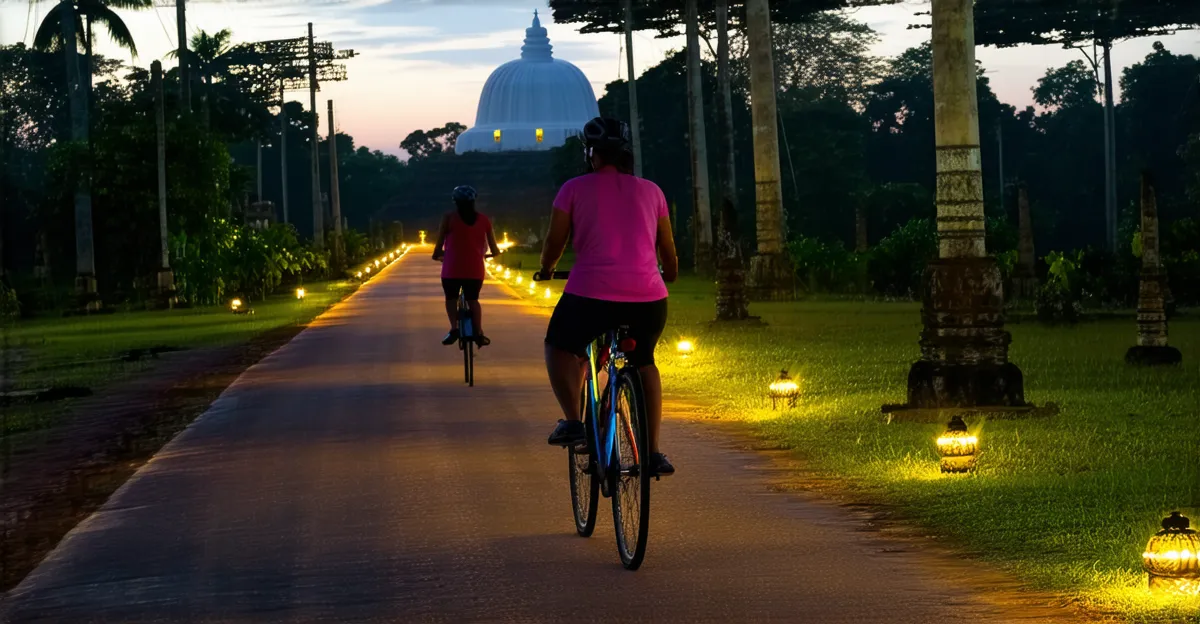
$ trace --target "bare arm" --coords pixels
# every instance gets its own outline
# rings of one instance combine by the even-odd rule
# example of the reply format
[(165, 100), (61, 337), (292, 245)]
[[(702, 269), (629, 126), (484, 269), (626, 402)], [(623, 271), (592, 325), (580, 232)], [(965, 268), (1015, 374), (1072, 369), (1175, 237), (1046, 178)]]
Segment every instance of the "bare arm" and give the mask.
[(486, 233), (488, 246), (489, 246), (490, 253), (493, 257), (497, 257), (501, 254), (494, 236), (494, 232), (489, 222), (489, 225)]
[(440, 225), (438, 239), (433, 254), (433, 260), (441, 260), (444, 255), (444, 246), (450, 225), (450, 217), (448, 214), (444, 216)]
[(558, 209), (552, 209), (551, 223), (546, 237), (541, 255), (541, 266), (543, 273), (550, 273), (555, 268), (562, 256), (569, 238), (571, 227), (571, 214)]
[(658, 218), (657, 229), (657, 249), (662, 267), (663, 277), (666, 282), (671, 283), (677, 280), (679, 266), (677, 254), (669, 217)]

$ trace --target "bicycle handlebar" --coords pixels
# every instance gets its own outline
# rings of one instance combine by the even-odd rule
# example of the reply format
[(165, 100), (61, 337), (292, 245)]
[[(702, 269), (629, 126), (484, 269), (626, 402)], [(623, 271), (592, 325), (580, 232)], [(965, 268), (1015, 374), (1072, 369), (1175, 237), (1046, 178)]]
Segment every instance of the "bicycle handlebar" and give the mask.
[(538, 270), (533, 276), (533, 281), (563, 280), (568, 279), (570, 271), (553, 271), (549, 276)]

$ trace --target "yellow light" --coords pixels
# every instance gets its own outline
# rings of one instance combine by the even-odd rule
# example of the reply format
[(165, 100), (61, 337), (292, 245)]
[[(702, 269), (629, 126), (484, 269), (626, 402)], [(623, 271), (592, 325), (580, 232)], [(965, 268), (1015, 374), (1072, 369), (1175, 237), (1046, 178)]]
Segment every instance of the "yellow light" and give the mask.
[(966, 424), (960, 416), (954, 416), (949, 423), (945, 432), (936, 439), (938, 451), (941, 457), (940, 466), (941, 471), (947, 473), (956, 473), (974, 471), (978, 452), (979, 442), (978, 436), (970, 434)]
[(514, 241), (509, 240), (508, 233), (504, 231), (503, 240), (498, 243), (497, 246), (502, 252), (506, 251), (515, 245)]
[(493, 133), (494, 140), (496, 143), (500, 143), (502, 134), (500, 129), (496, 129)]
[(516, 278), (515, 283), (518, 285), (522, 284), (523, 280), (523, 277), (519, 274)]
[(371, 269), (370, 265), (369, 267), (368, 265), (365, 269), (366, 273), (370, 275)]
[(551, 289), (547, 287), (545, 290), (544, 295), (545, 298), (548, 299), (552, 297), (552, 293)]
[(297, 288), (296, 291), (296, 295), (297, 299), (302, 300), (305, 298), (306, 294), (306, 290), (303, 288)]
[(542, 143), (544, 138), (544, 132), (542, 128), (538, 128), (536, 131), (536, 143)]
[(1200, 595), (1200, 535), (1190, 527), (1190, 519), (1176, 511), (1161, 521), (1162, 529), (1150, 538), (1143, 555), (1143, 567), (1147, 571), (1149, 587), (1154, 593), (1184, 595)]
[(419, 232), (420, 240), (420, 244), (425, 246), (426, 242), (426, 233), (423, 229)]
[(356, 278), (360, 279), (363, 277), (363, 273), (364, 272), (360, 271), (356, 273)]
[(681, 355), (685, 356), (691, 355), (694, 351), (694, 347), (693, 343), (689, 340), (681, 340), (676, 344), (677, 352)]
[(535, 285), (531, 283), (529, 287), (529, 294), (532, 295), (536, 294), (536, 289)]
[(374, 265), (375, 263), (375, 267), (379, 267), (380, 265), (380, 260), (376, 259)]
[(234, 298), (230, 303), (232, 310), (239, 310), (243, 305), (243, 301), (239, 298)]
[(787, 370), (782, 370), (779, 375), (769, 386), (769, 395), (772, 401), (772, 408), (777, 409), (780, 402), (784, 403), (788, 407), (794, 407), (796, 403), (799, 393), (799, 387), (796, 381), (791, 378)]
[(507, 269), (506, 268), (503, 275), (504, 279), (511, 279), (511, 270)]

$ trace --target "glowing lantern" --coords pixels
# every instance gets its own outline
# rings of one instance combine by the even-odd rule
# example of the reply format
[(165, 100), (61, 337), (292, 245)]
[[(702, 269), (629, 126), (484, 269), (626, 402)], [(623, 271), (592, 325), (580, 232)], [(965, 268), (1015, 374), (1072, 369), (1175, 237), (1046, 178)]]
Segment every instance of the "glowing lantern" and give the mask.
[(552, 292), (550, 288), (546, 288), (544, 294), (545, 299), (550, 299), (552, 296)]
[(511, 270), (507, 269), (506, 268), (503, 274), (504, 279), (511, 279)]
[(538, 128), (536, 131), (536, 143), (542, 143), (544, 139), (544, 132), (542, 128)]
[(497, 129), (493, 131), (494, 142), (499, 143), (501, 142), (501, 139), (502, 133), (500, 129)]
[(1149, 576), (1149, 586), (1152, 591), (1171, 594), (1200, 595), (1200, 537), (1195, 530), (1189, 528), (1190, 520), (1177, 511), (1172, 513), (1161, 522), (1162, 530), (1158, 531), (1149, 541), (1143, 554), (1143, 565)]
[(296, 289), (296, 298), (299, 300), (304, 300), (306, 296), (306, 289), (302, 287)]
[(376, 259), (374, 265), (376, 266), (374, 267), (379, 267), (381, 263), (380, 260)]
[(948, 424), (947, 429), (937, 440), (938, 453), (941, 457), (940, 466), (943, 473), (957, 473), (973, 471), (975, 467), (979, 447), (978, 437), (969, 433), (967, 426), (961, 416), (954, 416)]
[(368, 265), (365, 269), (366, 273), (369, 275), (371, 271), (371, 267), (369, 266)]
[(515, 245), (515, 243), (509, 239), (507, 232), (504, 232), (503, 240), (498, 243), (497, 246), (502, 252), (506, 251)]
[(426, 233), (423, 229), (419, 232), (420, 240), (420, 244), (425, 246), (426, 242)]
[(779, 375), (769, 386), (769, 395), (772, 401), (772, 408), (777, 410), (779, 402), (784, 402), (788, 408), (794, 407), (797, 401), (799, 394), (799, 387), (796, 381), (792, 379), (786, 370), (782, 370)]
[(694, 353), (694, 344), (689, 340), (682, 340), (677, 343), (676, 347), (677, 351), (681, 356), (686, 357)]
[(250, 312), (250, 309), (244, 305), (243, 301), (239, 298), (235, 298), (230, 301), (230, 308), (232, 313), (237, 314), (246, 314)]
[(529, 294), (532, 295), (536, 294), (536, 290), (535, 285), (531, 283), (529, 287)]
[(523, 280), (523, 276), (519, 275), (516, 278), (515, 283), (518, 285), (522, 284)]
[(356, 278), (361, 280), (363, 276), (363, 273), (364, 272), (360, 271), (356, 273)]

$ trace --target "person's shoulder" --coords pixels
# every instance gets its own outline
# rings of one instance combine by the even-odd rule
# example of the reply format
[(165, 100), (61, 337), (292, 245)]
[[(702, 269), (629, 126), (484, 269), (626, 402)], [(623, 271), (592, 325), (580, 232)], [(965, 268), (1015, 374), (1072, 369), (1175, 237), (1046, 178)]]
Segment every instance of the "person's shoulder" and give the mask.
[(638, 179), (639, 189), (644, 193), (655, 196), (664, 196), (662, 189), (654, 182), (648, 179), (634, 176), (637, 181)]

